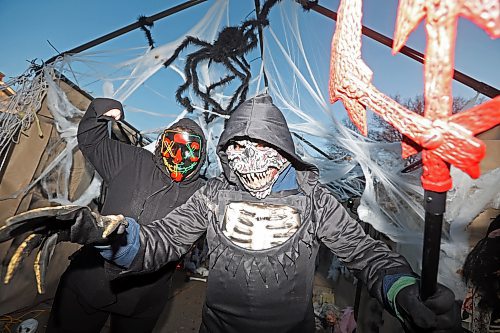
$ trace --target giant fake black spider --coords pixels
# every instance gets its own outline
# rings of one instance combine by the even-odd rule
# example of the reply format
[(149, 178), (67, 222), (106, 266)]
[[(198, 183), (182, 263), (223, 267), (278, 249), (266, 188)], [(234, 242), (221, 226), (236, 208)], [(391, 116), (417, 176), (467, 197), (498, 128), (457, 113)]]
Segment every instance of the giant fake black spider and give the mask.
[[(239, 26), (224, 28), (213, 43), (208, 42), (188, 35), (164, 64), (166, 68), (175, 60), (184, 49), (190, 45), (199, 46), (198, 50), (191, 53), (187, 56), (184, 71), (187, 80), (176, 90), (176, 100), (190, 112), (194, 110), (190, 99), (183, 94), (190, 86), (196, 95), (203, 99), (205, 103), (204, 108), (220, 114), (228, 115), (241, 104), (245, 101), (248, 90), (248, 85), (251, 77), (250, 66), (245, 58), (246, 54), (257, 46), (258, 39), (256, 29), (270, 24), (267, 17), (272, 6), (281, 0), (267, 0), (256, 19), (247, 20)], [(230, 74), (202, 89), (199, 82), (197, 71), (198, 63), (209, 60), (209, 65), (213, 62), (221, 64), (227, 69)], [(212, 97), (212, 92), (215, 88), (229, 84), (237, 77), (241, 82), (225, 108)], [(207, 120), (212, 120), (213, 116), (206, 116)]]

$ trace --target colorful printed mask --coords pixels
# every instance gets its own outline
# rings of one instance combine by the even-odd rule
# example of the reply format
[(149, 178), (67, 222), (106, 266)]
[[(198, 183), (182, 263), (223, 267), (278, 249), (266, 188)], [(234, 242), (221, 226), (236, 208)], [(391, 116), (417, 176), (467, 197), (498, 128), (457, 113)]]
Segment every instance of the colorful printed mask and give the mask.
[(263, 198), (270, 194), (273, 185), (277, 179), (280, 173), (290, 162), (282, 156), (274, 149), (268, 146), (266, 143), (256, 142), (248, 140), (239, 140), (233, 142), (227, 147), (226, 152), (229, 162), (229, 166), (235, 173), (245, 188), (249, 191), (251, 195), (259, 199)]
[(200, 160), (202, 138), (198, 135), (192, 134), (183, 130), (165, 130), (160, 138), (161, 147), (160, 152), (164, 163), (173, 181), (179, 182), (189, 176), (196, 168)]

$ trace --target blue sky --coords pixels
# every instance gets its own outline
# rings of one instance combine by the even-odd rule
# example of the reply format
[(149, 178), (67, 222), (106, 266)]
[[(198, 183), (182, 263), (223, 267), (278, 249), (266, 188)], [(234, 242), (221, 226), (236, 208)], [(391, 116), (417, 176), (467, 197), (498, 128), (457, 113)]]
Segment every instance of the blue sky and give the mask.
[[(178, 1), (131, 1), (127, 2), (115, 0), (61, 1), (11, 1), (1, 0), (0, 21), (3, 27), (0, 69), (7, 77), (19, 75), (29, 66), (28, 61), (35, 59), (46, 60), (58, 53), (46, 41), (50, 41), (60, 52), (70, 49), (134, 22), (139, 15), (152, 15), (182, 2)], [(390, 95), (398, 94), (407, 97), (423, 93), (422, 65), (402, 55), (391, 55), (390, 49), (366, 38), (363, 43), (363, 57), (374, 73), (374, 82), (380, 90)], [(459, 23), (459, 31), (456, 46), (455, 68), (472, 77), (498, 88), (500, 87), (500, 72), (498, 64), (500, 57), (500, 42), (490, 39), (486, 33), (469, 21), (461, 19)], [(397, 7), (397, 0), (365, 0), (363, 24), (392, 38)], [(160, 45), (166, 35), (181, 33), (196, 23), (197, 17), (201, 17), (214, 1), (209, 1), (157, 22), (152, 30), (155, 41)], [(317, 41), (318, 53), (328, 59), (329, 45), (334, 27), (334, 22), (314, 12), (309, 12), (315, 17), (314, 26), (310, 27), (312, 41)], [(101, 48), (125, 47), (147, 44), (142, 31), (136, 30), (105, 44)], [(231, 8), (231, 19), (237, 23), (244, 20), (253, 8), (253, 0), (232, 0), (230, 4)], [(407, 45), (424, 53), (425, 47), (425, 36), (422, 27), (412, 34)], [(474, 95), (473, 91), (457, 83), (454, 87), (454, 95), (468, 98)], [(319, 3), (335, 12), (338, 8), (338, 0), (324, 0)], [(143, 120), (139, 127), (154, 127), (154, 119)], [(164, 91), (172, 90), (172, 96), (177, 86), (169, 85)], [(144, 102), (144, 108), (156, 108)], [(167, 103), (175, 103), (172, 97)], [(323, 70), (327, 76), (328, 67)]]

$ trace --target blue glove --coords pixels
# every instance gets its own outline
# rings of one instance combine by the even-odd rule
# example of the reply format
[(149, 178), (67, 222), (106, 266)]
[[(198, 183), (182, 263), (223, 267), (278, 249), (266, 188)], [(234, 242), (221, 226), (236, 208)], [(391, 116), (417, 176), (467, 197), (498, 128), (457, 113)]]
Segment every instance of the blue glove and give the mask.
[(438, 284), (435, 294), (423, 302), (420, 298), (418, 279), (412, 276), (401, 276), (394, 280), (389, 277), (390, 285), (384, 283), (386, 291), (387, 300), (407, 332), (431, 332), (435, 333), (454, 332), (462, 332), (459, 309), (455, 302), (455, 297), (452, 291), (443, 285)]
[(140, 225), (132, 218), (126, 217), (128, 224), (125, 234), (126, 237), (123, 238), (118, 241), (106, 246), (93, 246), (99, 250), (101, 256), (109, 261), (111, 261), (117, 265), (127, 268), (129, 268), (139, 249), (140, 245)]

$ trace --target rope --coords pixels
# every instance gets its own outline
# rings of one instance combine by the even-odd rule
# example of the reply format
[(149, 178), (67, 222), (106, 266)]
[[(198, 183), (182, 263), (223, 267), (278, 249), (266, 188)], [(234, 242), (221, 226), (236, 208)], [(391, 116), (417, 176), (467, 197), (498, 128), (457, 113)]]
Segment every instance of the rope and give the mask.
[(11, 328), (14, 328), (12, 327), (21, 323), (25, 320), (27, 315), (32, 314), (34, 313), (35, 315), (29, 317), (31, 318), (35, 318), (39, 317), (42, 313), (47, 312), (49, 312), (49, 310), (31, 310), (29, 311), (24, 313), (19, 316), (16, 317), (14, 313), (14, 315), (8, 315), (10, 314), (0, 316), (0, 322), (3, 325), (1, 333), (10, 333), (12, 332)]

